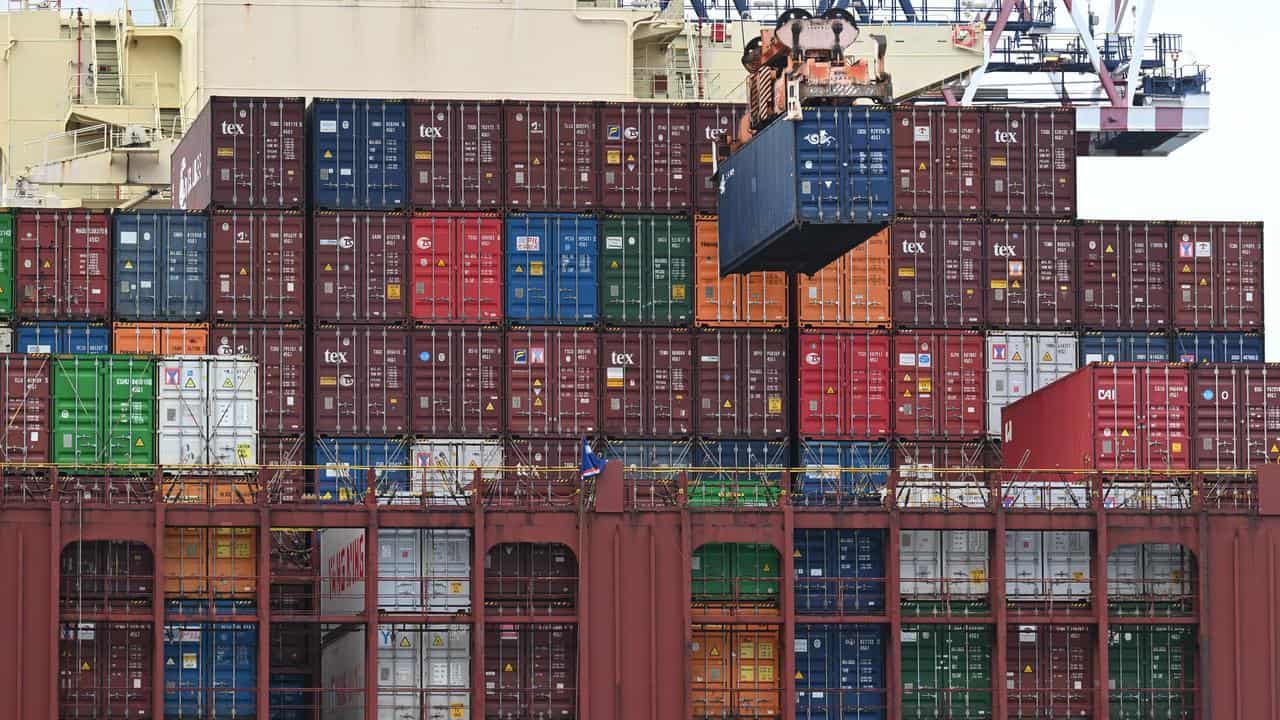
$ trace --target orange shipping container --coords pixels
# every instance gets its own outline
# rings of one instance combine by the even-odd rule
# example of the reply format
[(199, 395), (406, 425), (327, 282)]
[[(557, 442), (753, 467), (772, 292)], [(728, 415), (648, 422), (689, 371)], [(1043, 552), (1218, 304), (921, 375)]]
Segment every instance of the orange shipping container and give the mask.
[(198, 355), (208, 353), (208, 324), (146, 323), (115, 323), (113, 331), (113, 347), (117, 353), (124, 354), (155, 355)]
[(890, 306), (890, 235), (887, 229), (882, 231), (812, 276), (797, 275), (797, 288), (800, 325), (812, 327), (846, 327), (869, 328), (889, 327), (891, 323)]
[(785, 272), (764, 272), (720, 278), (718, 251), (718, 219), (714, 216), (699, 215), (695, 220), (696, 286), (695, 324), (701, 326), (731, 326), (766, 327), (786, 326), (787, 322), (787, 282)]
[(169, 528), (165, 530), (164, 547), (164, 563), (163, 567), (165, 592), (167, 598), (190, 596), (197, 597), (206, 595), (208, 591), (207, 568), (208, 547), (206, 530), (202, 528)]
[(207, 595), (211, 588), (216, 597), (251, 597), (256, 589), (257, 546), (253, 528), (168, 528), (165, 535), (164, 557), (165, 593), (171, 599), (182, 597), (198, 598)]
[(694, 717), (743, 717), (760, 718), (777, 717), (780, 713), (782, 685), (780, 678), (780, 634), (776, 627), (754, 626), (733, 627), (708, 625), (693, 627), (690, 669)]

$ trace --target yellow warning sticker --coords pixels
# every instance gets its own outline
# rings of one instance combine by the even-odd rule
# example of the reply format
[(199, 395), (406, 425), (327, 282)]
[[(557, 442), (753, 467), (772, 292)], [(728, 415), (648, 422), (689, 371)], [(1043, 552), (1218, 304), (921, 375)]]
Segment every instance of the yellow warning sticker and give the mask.
[(328, 272), (329, 272), (333, 271), (333, 267), (332, 264), (326, 263), (324, 267), (323, 266), (323, 271)]
[(241, 276), (246, 276), (248, 275), (247, 268), (242, 267), (239, 271), (238, 274)]
[(832, 386), (828, 386), (825, 391), (825, 394), (829, 395), (833, 395), (835, 394), (834, 387)]
[(1007, 167), (1008, 163), (1007, 158), (1003, 156), (992, 156), (990, 159), (990, 167), (997, 168), (1002, 168)]
[(126, 269), (133, 269), (133, 263), (130, 261), (126, 260), (124, 267)]
[(514, 672), (514, 668), (512, 664), (510, 663), (506, 663), (503, 669), (504, 672)]
[(1019, 362), (1023, 360), (1023, 359), (1019, 351), (1015, 351), (1012, 357), (1012, 361)]
[(773, 667), (768, 665), (763, 665), (758, 668), (758, 678), (760, 682), (765, 683), (774, 681)]
[(446, 267), (446, 263), (444, 259), (442, 258), (437, 261), (437, 267), (443, 268)]
[(910, 374), (911, 373), (906, 373), (903, 378), (904, 382), (908, 382), (908, 383), (912, 382), (912, 378)]
[(725, 400), (723, 404), (723, 408), (728, 409), (732, 408), (732, 404), (730, 400)]
[(1105, 249), (1103, 253), (1114, 253), (1114, 249), (1112, 245), (1108, 244)]
[(1121, 437), (1129, 437), (1130, 435), (1129, 431), (1127, 429), (1123, 429), (1120, 434)]
[(969, 572), (971, 582), (983, 582), (986, 578), (986, 571), (982, 569), (974, 569)]
[(233, 148), (217, 148), (217, 157), (234, 157), (234, 152)]
[(333, 156), (332, 151), (328, 150), (324, 150), (323, 157), (327, 159), (331, 159)]
[(610, 264), (610, 269), (619, 269), (620, 267), (619, 262), (618, 264), (617, 260), (613, 260)]
[(1206, 286), (1208, 285), (1207, 280), (1206, 278), (1201, 278), (1199, 282), (1200, 287), (1201, 286)]
[(524, 269), (522, 265), (517, 264), (513, 269), (514, 274), (524, 274)]
[(419, 150), (415, 152), (415, 160), (432, 160), (432, 152), (428, 150)]
[(193, 377), (188, 376), (184, 385), (184, 389), (194, 389), (197, 387)]
[(224, 378), (222, 385), (223, 388), (230, 389), (234, 388), (234, 384), (231, 376), (228, 376)]
[(767, 411), (772, 414), (782, 413), (782, 399), (779, 397), (770, 397), (767, 401)]
[(931, 392), (931, 378), (920, 378), (917, 383), (917, 392), (923, 395)]
[(531, 261), (529, 274), (533, 277), (540, 277), (544, 275), (544, 263), (541, 261)]
[(452, 703), (450, 706), (450, 716), (451, 720), (462, 720), (465, 716), (465, 707), (460, 703)]
[(493, 412), (495, 410), (494, 406), (492, 402), (490, 402), (486, 404), (485, 410), (489, 412)]
[(540, 397), (536, 397), (533, 403), (534, 408), (535, 407), (542, 407), (543, 403)]
[(336, 376), (321, 376), (319, 379), (319, 383), (321, 387), (333, 387), (337, 385)]
[(802, 557), (802, 555), (798, 549), (794, 551), (793, 552), (793, 556), (794, 558), (798, 558)]
[(531, 164), (534, 166), (539, 166), (541, 165), (541, 161), (540, 157), (535, 156), (532, 160)]
[(713, 645), (710, 649), (709, 655), (712, 657), (719, 657), (720, 654), (718, 648)]
[(51, 267), (51, 263), (49, 260), (45, 260), (42, 265), (42, 269), (50, 269)]
[(898, 276), (901, 278), (914, 278), (916, 274), (914, 268), (910, 267), (899, 267), (898, 270)]
[(1280, 453), (1280, 446), (1277, 445), (1273, 443), (1273, 444), (1270, 451), (1273, 453)]
[(412, 646), (407, 634), (402, 636), (399, 646), (402, 648), (411, 648)]
[(747, 660), (755, 659), (755, 642), (743, 641), (739, 647), (739, 655), (740, 659)]
[(450, 592), (456, 594), (462, 592), (462, 582), (450, 582)]
[(1032, 673), (1033, 671), (1032, 667), (1030, 665), (1026, 665), (1024, 668), (1023, 672), (1026, 673)]
[(671, 289), (672, 301), (682, 301), (686, 299), (686, 286), (683, 284), (672, 284)]
[(432, 642), (433, 647), (439, 647), (443, 646), (443, 640), (442, 636), (438, 634), (434, 634)]
[(922, 171), (927, 169), (927, 167), (926, 163), (921, 161), (917, 169)]
[(799, 671), (798, 670), (795, 674), (795, 678), (796, 680), (800, 680), (804, 679), (804, 675)]
[(768, 573), (772, 570), (767, 562), (763, 564), (762, 568), (762, 572), (767, 573)]
[(1052, 356), (1050, 352), (1046, 351), (1042, 357), (1042, 362), (1050, 362), (1053, 360)]
[(909, 388), (908, 390), (904, 390), (903, 397), (905, 398), (909, 398), (913, 397), (912, 393)]
[(608, 150), (606, 160), (607, 164), (616, 165), (621, 163), (621, 152), (617, 150)]
[(144, 447), (144, 443), (142, 438), (140, 437), (136, 440), (135, 445), (135, 447)]
[(401, 286), (397, 282), (392, 284), (388, 284), (386, 288), (386, 295), (388, 300), (399, 300), (401, 297)]
[(1184, 265), (1181, 270), (1182, 273), (1190, 273), (1191, 271), (1189, 265)]
[(542, 383), (540, 379), (535, 379), (533, 383), (533, 387), (538, 388), (542, 387)]
[(91, 665), (86, 661), (82, 663), (81, 668), (82, 671), (90, 671), (91, 669)]
[(992, 279), (990, 282), (991, 289), (1007, 289), (1007, 281), (1002, 279)]
[(1171, 443), (1172, 453), (1180, 453), (1182, 450), (1182, 443), (1178, 442)]
[(704, 153), (699, 155), (699, 161), (701, 164), (708, 165), (713, 163), (713, 155), (709, 153)]
[(1021, 287), (1020, 282), (1016, 280), (1014, 280), (1011, 284), (1011, 288), (1013, 289), (1017, 289)]

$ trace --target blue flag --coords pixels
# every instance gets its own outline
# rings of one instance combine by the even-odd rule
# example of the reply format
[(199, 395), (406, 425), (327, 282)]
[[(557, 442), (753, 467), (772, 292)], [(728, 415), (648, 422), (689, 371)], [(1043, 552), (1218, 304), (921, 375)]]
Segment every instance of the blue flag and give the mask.
[(583, 438), (581, 469), (581, 477), (585, 479), (597, 476), (603, 469), (605, 465), (605, 461), (594, 452), (587, 440)]

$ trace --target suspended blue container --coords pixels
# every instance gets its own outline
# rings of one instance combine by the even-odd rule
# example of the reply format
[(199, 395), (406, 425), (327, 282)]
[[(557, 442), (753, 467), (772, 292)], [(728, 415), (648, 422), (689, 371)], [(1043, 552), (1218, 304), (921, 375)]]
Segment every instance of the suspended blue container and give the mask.
[(892, 134), (890, 111), (863, 107), (805, 108), (803, 121), (777, 119), (729, 157), (719, 171), (719, 253), (721, 274), (767, 270), (789, 270), (811, 275), (883, 229), (893, 217)]
[(879, 530), (853, 530), (797, 529), (795, 533), (795, 603), (797, 612), (803, 614), (870, 614), (883, 612), (885, 608), (885, 559), (884, 532)]
[(795, 631), (794, 653), (796, 670), (797, 718), (808, 720), (882, 720), (886, 717), (885, 626), (869, 625), (798, 624)]
[(257, 666), (257, 626), (249, 623), (205, 623), (201, 624), (168, 624), (164, 630), (164, 714), (166, 718), (253, 717), (256, 711)]
[(1082, 335), (1079, 344), (1080, 362), (1081, 366), (1093, 362), (1169, 362), (1173, 351), (1172, 340), (1168, 335), (1160, 333), (1105, 333), (1091, 332)]
[(206, 319), (208, 312), (209, 264), (208, 220), (205, 215), (178, 211), (137, 211), (117, 214), (114, 219), (113, 240), (113, 310), (115, 319), (133, 321), (194, 322)]
[(1174, 360), (1178, 362), (1197, 363), (1236, 363), (1263, 362), (1265, 351), (1263, 336), (1259, 333), (1186, 333), (1177, 336)]
[[(882, 504), (893, 455), (887, 442), (803, 441), (801, 453), (801, 468), (795, 478), (796, 504), (811, 506), (839, 505), (850, 506), (878, 506)], [(869, 468), (867, 472), (859, 472), (858, 468)]]
[(111, 330), (105, 326), (87, 323), (67, 322), (40, 322), (20, 325), (17, 329), (14, 351), (19, 353), (68, 354), (105, 354), (110, 352), (111, 344)]
[[(361, 503), (366, 495), (369, 473), (365, 468), (406, 468), (408, 464), (408, 450), (404, 441), (396, 439), (340, 438), (317, 438), (313, 450), (312, 463), (322, 468), (317, 471), (316, 493), (321, 502)], [(374, 469), (375, 494), (380, 497), (402, 497), (409, 491), (409, 475), (407, 470), (401, 469), (394, 470)]]
[(311, 104), (308, 134), (313, 147), (310, 166), (313, 202), (317, 208), (340, 210), (391, 210), (405, 208), (407, 169), (407, 114), (404, 102), (396, 100), (346, 99), (317, 99)]
[(598, 247), (599, 225), (594, 217), (572, 214), (548, 213), (510, 215), (506, 220), (505, 273), (507, 319), (518, 322), (549, 324), (576, 324), (595, 321), (598, 316)]

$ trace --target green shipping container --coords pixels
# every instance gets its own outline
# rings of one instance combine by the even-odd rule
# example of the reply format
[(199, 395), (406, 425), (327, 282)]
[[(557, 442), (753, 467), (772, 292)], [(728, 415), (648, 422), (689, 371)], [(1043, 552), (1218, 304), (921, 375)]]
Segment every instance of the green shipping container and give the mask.
[(943, 717), (952, 720), (980, 720), (992, 717), (992, 690), (993, 634), (990, 627), (979, 625), (903, 625), (901, 633), (903, 697), (902, 716), (905, 720), (936, 720)]
[(155, 461), (155, 360), (137, 356), (113, 355), (62, 355), (54, 358), (53, 377), (53, 462), (73, 472), (76, 466), (95, 465), (153, 465)]
[(780, 557), (778, 549), (766, 544), (735, 544), (714, 543), (700, 546), (694, 553), (692, 560), (692, 594), (695, 602), (712, 603), (743, 602), (762, 604), (777, 604), (779, 597)]
[(777, 482), (762, 475), (743, 473), (736, 477), (726, 477), (709, 473), (702, 475), (698, 483), (689, 488), (688, 503), (691, 508), (725, 507), (771, 507), (777, 505), (781, 492)]
[(6, 211), (0, 211), (0, 317), (11, 318), (14, 314), (14, 299), (13, 295), (14, 281), (14, 222), (13, 213)]
[(1110, 720), (1147, 720), (1151, 718), (1178, 720), (1193, 717), (1194, 707), (1195, 629), (1187, 626), (1137, 625), (1113, 625), (1110, 629), (1108, 643), (1110, 706)]
[(603, 223), (601, 264), (601, 314), (605, 322), (686, 325), (693, 317), (693, 263), (692, 222), (687, 218), (652, 215), (608, 216)]

